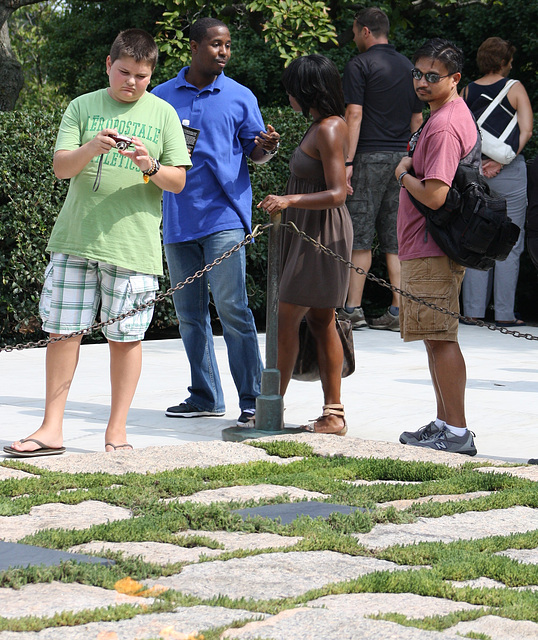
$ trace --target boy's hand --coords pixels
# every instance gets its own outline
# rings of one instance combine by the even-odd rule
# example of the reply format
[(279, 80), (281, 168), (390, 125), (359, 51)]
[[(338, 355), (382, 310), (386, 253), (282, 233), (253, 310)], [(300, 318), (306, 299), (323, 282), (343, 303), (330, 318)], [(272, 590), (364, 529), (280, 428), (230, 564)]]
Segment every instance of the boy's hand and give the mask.
[(139, 168), (143, 172), (150, 171), (152, 167), (152, 161), (148, 151), (140, 139), (133, 135), (132, 140), (132, 146), (125, 150), (118, 150), (119, 154), (129, 157)]
[(110, 150), (116, 146), (115, 141), (108, 134), (114, 134), (118, 135), (117, 129), (102, 129), (92, 140), (87, 143), (92, 152), (93, 156), (96, 156), (104, 154), (108, 154)]

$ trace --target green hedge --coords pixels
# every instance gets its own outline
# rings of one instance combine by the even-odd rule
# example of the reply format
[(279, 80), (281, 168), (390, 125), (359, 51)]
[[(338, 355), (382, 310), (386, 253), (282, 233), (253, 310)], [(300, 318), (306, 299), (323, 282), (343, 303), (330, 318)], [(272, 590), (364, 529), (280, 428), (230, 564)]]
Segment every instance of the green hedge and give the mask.
[[(43, 274), (47, 261), (45, 249), (52, 227), (66, 195), (68, 182), (55, 179), (52, 170), (52, 158), (54, 143), (61, 116), (61, 111), (44, 112), (36, 111), (0, 112), (0, 247), (0, 346), (42, 338), (38, 309)], [(274, 126), (282, 135), (281, 148), (277, 156), (264, 166), (251, 166), (253, 193), (253, 224), (267, 222), (265, 214), (255, 206), (267, 193), (283, 193), (289, 173), (288, 164), (291, 151), (299, 142), (307, 126), (305, 120), (288, 108), (262, 108), (265, 122)], [(247, 282), (250, 304), (260, 328), (264, 328), (265, 316), (267, 233), (247, 247)], [(537, 313), (535, 302), (536, 273), (527, 257), (524, 253), (518, 292), (519, 309), (527, 319), (536, 319)], [(171, 298), (156, 306), (149, 335), (175, 335), (176, 320)], [(367, 282), (364, 301), (367, 313), (374, 315), (390, 302), (390, 292), (374, 284)], [(386, 276), (384, 259), (374, 250), (373, 272), (382, 277)], [(528, 147), (528, 158), (537, 153), (538, 135)], [(168, 273), (161, 281), (161, 290), (169, 288)]]

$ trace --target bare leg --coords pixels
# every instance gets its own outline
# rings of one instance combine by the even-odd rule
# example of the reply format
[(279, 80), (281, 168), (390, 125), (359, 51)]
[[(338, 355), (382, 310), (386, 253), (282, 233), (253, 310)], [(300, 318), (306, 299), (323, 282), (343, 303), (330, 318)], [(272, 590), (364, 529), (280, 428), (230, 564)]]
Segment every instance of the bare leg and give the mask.
[[(307, 322), (316, 342), (321, 381), (324, 394), (324, 404), (340, 404), (341, 378), (343, 359), (343, 350), (341, 341), (336, 329), (334, 309), (326, 309), (312, 308), (306, 314)], [(325, 433), (337, 433), (346, 425), (343, 417), (332, 415), (326, 415), (316, 421), (315, 431)]]
[(284, 397), (296, 362), (299, 349), (299, 324), (309, 308), (283, 302), (279, 302), (278, 323), (278, 368), (281, 374), (280, 393)]
[[(387, 253), (385, 255), (387, 267), (390, 282), (394, 287), (400, 288), (400, 272), (401, 270), (400, 261), (397, 254)], [(400, 303), (400, 295), (394, 292), (392, 294), (392, 306), (399, 307)]]
[[(117, 445), (127, 443), (126, 427), (127, 417), (137, 386), (141, 371), (142, 355), (141, 341), (127, 342), (119, 342), (109, 341), (110, 357), (111, 401), (111, 410), (109, 420), (105, 434), (105, 442), (111, 442)], [(112, 446), (106, 449), (112, 451)]]
[(437, 402), (437, 417), (456, 427), (466, 428), (464, 403), (466, 380), (466, 369), (465, 362), (458, 343), (451, 341), (424, 340), (427, 351), (429, 366)]
[[(82, 336), (78, 336), (50, 344), (48, 344), (46, 352), (46, 392), (44, 420), (38, 430), (27, 437), (35, 438), (51, 448), (61, 447), (63, 442), (63, 418), (68, 394), (78, 362)], [(35, 442), (25, 442), (15, 441), (11, 447), (19, 451), (32, 451), (40, 448)], [(57, 334), (50, 334), (50, 338), (61, 337)]]
[[(351, 269), (350, 272), (350, 280), (347, 301), (347, 306), (352, 307), (357, 307), (362, 305), (362, 299), (366, 278), (366, 276), (358, 274), (355, 270)], [(362, 268), (366, 273), (370, 270), (372, 259), (372, 254), (370, 250), (352, 250), (352, 261), (355, 266)]]

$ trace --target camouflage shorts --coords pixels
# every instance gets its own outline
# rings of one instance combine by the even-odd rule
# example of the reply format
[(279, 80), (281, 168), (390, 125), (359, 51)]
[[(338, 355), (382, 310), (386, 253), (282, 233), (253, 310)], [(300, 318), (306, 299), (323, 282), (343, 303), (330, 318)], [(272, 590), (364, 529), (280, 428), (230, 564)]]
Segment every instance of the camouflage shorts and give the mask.
[(394, 172), (405, 152), (376, 152), (374, 153), (358, 153), (355, 157), (353, 167), (352, 185), (354, 193), (348, 197), (346, 203), (352, 219), (354, 232), (353, 250), (368, 250), (372, 248), (376, 232), (381, 252), (398, 254), (396, 225), (400, 190)]

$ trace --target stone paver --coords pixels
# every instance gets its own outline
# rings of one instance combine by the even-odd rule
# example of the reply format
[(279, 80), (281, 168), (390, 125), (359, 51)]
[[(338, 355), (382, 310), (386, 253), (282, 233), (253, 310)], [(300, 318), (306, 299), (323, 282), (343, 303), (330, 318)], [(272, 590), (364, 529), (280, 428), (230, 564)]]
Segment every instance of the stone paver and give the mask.
[(165, 499), (164, 502), (175, 502), (179, 503), (192, 502), (204, 504), (210, 504), (216, 502), (231, 502), (233, 501), (244, 502), (252, 500), (265, 500), (287, 495), (291, 501), (324, 499), (330, 496), (319, 492), (309, 491), (290, 486), (263, 484), (258, 485), (233, 486), (201, 491), (191, 495)]
[(352, 535), (362, 544), (370, 548), (383, 548), (398, 544), (405, 545), (420, 542), (430, 542), (439, 541), (447, 543), (462, 539), (468, 540), (498, 535), (508, 535), (514, 533), (524, 533), (538, 528), (538, 510), (527, 507), (517, 506), (502, 510), (492, 510), (481, 512), (468, 511), (464, 513), (436, 518), (418, 518), (416, 522), (408, 524), (377, 524), (369, 533)]
[(140, 640), (160, 638), (174, 639), (173, 633), (195, 634), (203, 630), (231, 625), (236, 621), (250, 620), (264, 617), (264, 614), (254, 613), (239, 609), (227, 609), (223, 607), (197, 606), (188, 608), (178, 608), (174, 613), (139, 615), (131, 619), (114, 622), (105, 622), (93, 623), (72, 627), (58, 627), (45, 629), (39, 632), (26, 632), (22, 633), (6, 631), (0, 633), (0, 640)]
[(53, 528), (70, 529), (86, 529), (93, 525), (102, 524), (113, 521), (131, 518), (132, 514), (130, 510), (120, 507), (112, 506), (100, 501), (89, 500), (75, 505), (70, 505), (59, 503), (44, 504), (31, 508), (28, 514), (16, 516), (0, 516), (0, 539), (10, 542), (19, 540), (40, 530)]
[(475, 470), (484, 473), (504, 473), (525, 479), (527, 479), (538, 482), (538, 465), (530, 465), (532, 466), (510, 467), (481, 467)]
[(503, 555), (508, 557), (519, 562), (527, 564), (538, 564), (538, 549), (534, 549), (509, 549), (504, 551), (498, 552), (497, 556), (498, 555)]
[(101, 541), (92, 542), (74, 546), (69, 549), (70, 552), (77, 553), (93, 553), (98, 554), (105, 551), (118, 552), (122, 552), (124, 556), (135, 557), (141, 557), (142, 560), (163, 566), (174, 563), (182, 562), (189, 563), (198, 561), (202, 555), (210, 557), (220, 555), (224, 552), (205, 547), (184, 548), (173, 544), (152, 542), (129, 542), (121, 543)]
[(298, 596), (312, 589), (320, 588), (327, 584), (345, 581), (376, 571), (391, 571), (411, 568), (386, 561), (373, 558), (351, 556), (330, 551), (313, 551), (311, 552), (278, 552), (222, 561), (214, 561), (185, 567), (181, 573), (147, 582), (150, 585), (158, 584), (189, 594), (204, 598), (224, 595), (234, 598), (252, 598), (256, 600)]
[(449, 630), (452, 633), (457, 633), (464, 636), (472, 632), (476, 634), (484, 634), (493, 640), (536, 640), (538, 637), (538, 624), (530, 621), (523, 621), (513, 620), (496, 616), (485, 616), (473, 621), (460, 622)]
[(65, 611), (77, 612), (86, 609), (92, 609), (123, 604), (133, 604), (148, 605), (153, 599), (126, 595), (112, 590), (75, 583), (68, 583), (53, 582), (41, 584), (28, 584), (17, 590), (9, 588), (0, 588), (0, 616), (8, 618), (16, 618), (24, 616), (50, 617), (57, 613)]
[(369, 486), (382, 484), (395, 485), (412, 485), (421, 484), (421, 481), (410, 481), (388, 480), (375, 480), (369, 481), (361, 479), (358, 479), (353, 481), (343, 480), (343, 482), (357, 486)]
[(26, 472), (19, 470), (0, 466), (0, 481), (10, 479), (17, 479), (34, 478), (39, 476)]
[(461, 640), (461, 636), (446, 634), (409, 627), (405, 627), (391, 622), (366, 619), (359, 616), (352, 610), (337, 610), (310, 608), (299, 608), (286, 611), (260, 622), (249, 623), (240, 629), (229, 629), (222, 634), (221, 638), (232, 640), (309, 640), (317, 639), (333, 640)]
[(379, 503), (378, 506), (383, 508), (387, 508), (391, 506), (398, 510), (403, 510), (409, 508), (414, 504), (435, 503), (457, 502), (464, 501), (468, 501), (473, 499), (490, 495), (491, 491), (478, 491), (463, 494), (441, 495), (424, 496), (419, 498), (395, 500)]
[[(258, 442), (271, 442), (282, 440), (301, 442), (309, 444), (317, 455), (326, 456), (339, 456), (359, 458), (384, 458), (400, 460), (434, 462), (457, 468), (468, 461), (468, 457), (458, 454), (442, 452), (420, 447), (414, 447), (392, 442), (382, 442), (362, 439), (357, 437), (349, 438), (342, 438), (312, 433), (289, 434), (259, 438)], [(493, 466), (506, 464), (502, 461), (484, 458), (480, 460)]]
[(176, 534), (181, 536), (192, 535), (204, 536), (216, 541), (224, 546), (224, 551), (249, 550), (286, 547), (293, 546), (304, 538), (297, 536), (285, 536), (262, 532), (256, 533), (218, 531), (186, 530)]
[(481, 578), (463, 581), (447, 581), (455, 587), (487, 588), (498, 588), (509, 589), (517, 591), (538, 591), (538, 585), (528, 585), (517, 587), (507, 587), (504, 583), (485, 577), (479, 577)]
[(32, 459), (32, 465), (52, 471), (61, 471), (67, 473), (93, 473), (100, 472), (118, 475), (129, 473), (152, 473), (174, 469), (200, 467), (204, 468), (221, 465), (238, 464), (259, 461), (274, 462), (280, 464), (288, 464), (301, 458), (283, 458), (268, 455), (265, 450), (244, 444), (214, 440), (207, 442), (185, 442), (179, 445), (152, 447), (126, 452), (71, 454), (67, 456), (56, 456)]
[(397, 593), (357, 593), (349, 594), (325, 596), (308, 602), (308, 606), (315, 607), (322, 607), (337, 612), (353, 611), (358, 616), (368, 616), (380, 613), (397, 613), (405, 615), (409, 618), (418, 619), (438, 615), (443, 616), (454, 612), (479, 609), (482, 607), (464, 602), (459, 602), (441, 598), (423, 596), (407, 593), (403, 594)]

